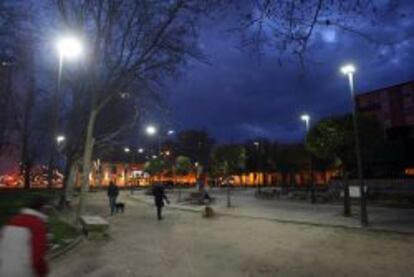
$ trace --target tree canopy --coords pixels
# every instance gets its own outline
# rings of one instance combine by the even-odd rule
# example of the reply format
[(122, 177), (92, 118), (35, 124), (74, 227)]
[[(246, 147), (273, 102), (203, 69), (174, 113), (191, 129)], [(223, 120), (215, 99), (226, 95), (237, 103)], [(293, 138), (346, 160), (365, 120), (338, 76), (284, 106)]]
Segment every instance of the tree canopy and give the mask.
[[(343, 116), (333, 117), (324, 119), (319, 122), (312, 128), (307, 136), (306, 146), (317, 158), (327, 159), (332, 158), (337, 159), (346, 167), (354, 167), (356, 162), (355, 142), (354, 127), (351, 113)], [(367, 116), (360, 115), (358, 119), (359, 134), (362, 153), (365, 160), (369, 160), (373, 153), (384, 141), (384, 133), (382, 128), (374, 118)]]
[(193, 165), (190, 158), (185, 156), (178, 156), (175, 161), (175, 163), (176, 173), (181, 176), (183, 176), (191, 172), (192, 168), (193, 170)]
[(240, 145), (231, 144), (233, 145), (225, 145), (214, 147), (211, 158), (211, 165), (210, 169), (211, 173), (215, 176), (225, 177), (231, 174), (237, 174), (242, 172), (246, 167), (246, 161), (247, 157), (245, 148)]
[(145, 171), (152, 175), (152, 176), (163, 172), (166, 170), (168, 170), (168, 163), (163, 159), (158, 157), (147, 162), (146, 162), (144, 167)]

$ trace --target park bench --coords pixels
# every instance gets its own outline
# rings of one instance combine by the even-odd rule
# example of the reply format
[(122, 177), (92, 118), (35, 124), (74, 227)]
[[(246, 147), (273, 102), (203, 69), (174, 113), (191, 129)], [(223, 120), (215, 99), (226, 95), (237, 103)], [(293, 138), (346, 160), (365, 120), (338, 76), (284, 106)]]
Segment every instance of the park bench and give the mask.
[(368, 197), (373, 200), (381, 202), (386, 202), (393, 203), (393, 202), (401, 204), (414, 204), (414, 190), (413, 186), (401, 185), (391, 185), (387, 186), (368, 186)]
[(84, 232), (88, 239), (99, 239), (104, 237), (107, 235), (107, 231), (109, 228), (109, 223), (105, 220), (102, 218), (98, 216), (81, 216), (80, 220), (82, 227), (83, 232)]
[(204, 194), (204, 192), (198, 191), (196, 192), (191, 192), (189, 195), (186, 199), (190, 204), (195, 205), (212, 204), (210, 203), (214, 202), (214, 198), (210, 196), (210, 199), (205, 199)]
[(272, 199), (276, 198), (279, 199), (282, 193), (282, 188), (278, 187), (271, 189), (261, 189), (260, 191), (256, 191), (254, 196), (260, 199)]
[(296, 189), (294, 190), (290, 190), (288, 194), (288, 198), (294, 200), (292, 199), (302, 200), (306, 200), (308, 197), (308, 191), (306, 190), (300, 189)]
[[(314, 192), (316, 202), (321, 203), (326, 203), (340, 198), (340, 193), (341, 191), (336, 188), (326, 187), (315, 187)], [(302, 189), (297, 189), (293, 190), (288, 193), (289, 199), (306, 200), (307, 200), (311, 197), (311, 193), (310, 188), (305, 188), (307, 189), (300, 188)]]

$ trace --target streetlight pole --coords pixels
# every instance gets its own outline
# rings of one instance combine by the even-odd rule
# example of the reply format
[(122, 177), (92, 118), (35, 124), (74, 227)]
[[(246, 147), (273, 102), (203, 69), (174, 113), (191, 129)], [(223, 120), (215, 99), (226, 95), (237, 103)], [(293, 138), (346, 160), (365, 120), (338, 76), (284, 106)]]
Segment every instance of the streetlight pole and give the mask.
[[(145, 130), (147, 134), (147, 135), (152, 136), (153, 136), (157, 135), (158, 131), (156, 127), (152, 125), (148, 125)], [(161, 149), (160, 144), (160, 138), (158, 138), (158, 151), (159, 153)]]
[[(128, 170), (127, 166), (125, 166), (124, 171), (124, 186), (127, 187), (128, 183)], [(127, 156), (127, 160), (130, 160), (128, 156), (129, 156), (130, 151), (131, 151), (129, 147), (125, 147), (124, 150), (124, 152)]]
[[(310, 199), (312, 204), (315, 204), (316, 202), (315, 192), (315, 188), (313, 172), (313, 159), (312, 154), (309, 150), (309, 163), (310, 169), (309, 167), (310, 179)], [(310, 130), (310, 122), (311, 118), (310, 115), (306, 114), (304, 114), (301, 116), (301, 120), (306, 123), (305, 124), (306, 130), (306, 134), (308, 134)], [(306, 142), (306, 135), (305, 137), (305, 144)]]
[(260, 179), (261, 161), (260, 144), (260, 142), (256, 141), (252, 144), (254, 144), (256, 148), (257, 158), (256, 162), (257, 168), (256, 167), (257, 173), (257, 177), (258, 182), (257, 187), (257, 193), (260, 193), (261, 191), (260, 183)]
[(359, 182), (360, 197), (361, 221), (362, 226), (368, 225), (368, 219), (366, 199), (364, 182), (363, 178), (363, 174), (362, 159), (360, 147), (360, 141), (358, 123), (358, 116), (356, 108), (355, 96), (354, 83), (354, 74), (356, 70), (352, 64), (349, 64), (342, 67), (341, 70), (343, 74), (348, 76), (349, 86), (351, 96), (352, 104), (353, 119), (355, 142), (355, 147), (357, 163), (357, 171)]
[[(57, 138), (58, 113), (59, 99), (60, 92), (61, 86), (61, 79), (63, 66), (64, 54), (59, 48), (59, 61), (58, 65), (57, 84), (55, 93), (53, 95), (52, 109), (51, 120), (51, 132), (52, 138)], [(50, 153), (48, 171), (48, 186), (52, 188), (53, 172), (55, 165), (55, 157), (56, 147), (54, 143), (51, 144)], [(57, 145), (59, 147), (59, 140)]]
[[(65, 58), (74, 59), (80, 55), (82, 51), (82, 46), (80, 41), (74, 37), (69, 36), (61, 38), (57, 41), (57, 47), (59, 58), (57, 79), (57, 83), (56, 90), (53, 96), (52, 108), (51, 119), (51, 126), (52, 142), (58, 135), (57, 131), (58, 123), (59, 97), (60, 96), (62, 75)], [(56, 146), (53, 142), (51, 145), (49, 161), (48, 172), (48, 185), (50, 188), (52, 184), (53, 174), (53, 169), (55, 162), (55, 158)]]

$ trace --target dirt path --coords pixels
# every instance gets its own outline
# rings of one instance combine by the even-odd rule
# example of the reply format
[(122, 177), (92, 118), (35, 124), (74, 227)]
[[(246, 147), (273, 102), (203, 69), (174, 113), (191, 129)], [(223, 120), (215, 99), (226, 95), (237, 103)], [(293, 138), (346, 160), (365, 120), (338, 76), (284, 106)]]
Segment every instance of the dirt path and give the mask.
[[(164, 220), (160, 222), (155, 220), (155, 210), (146, 205), (133, 202), (127, 204), (127, 210), (125, 214), (109, 218), (111, 225), (110, 239), (106, 242), (87, 242), (53, 263), (51, 276), (56, 277), (77, 276), (175, 276), (180, 277), (189, 276), (223, 276), (227, 277), (240, 276), (413, 276), (412, 258), (414, 254), (414, 237), (359, 231), (355, 231), (277, 223), (263, 220), (240, 219), (225, 217), (209, 220), (203, 219), (198, 214), (174, 210), (166, 211)], [(92, 196), (91, 209), (96, 213), (107, 214), (106, 201), (103, 194)]]

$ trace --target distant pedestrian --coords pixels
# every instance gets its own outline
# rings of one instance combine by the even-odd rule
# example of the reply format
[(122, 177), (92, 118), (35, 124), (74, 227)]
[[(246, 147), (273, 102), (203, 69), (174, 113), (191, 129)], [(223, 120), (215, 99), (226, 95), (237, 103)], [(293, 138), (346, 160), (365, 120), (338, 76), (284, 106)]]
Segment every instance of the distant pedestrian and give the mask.
[(204, 190), (204, 183), (202, 179), (200, 177), (197, 181), (196, 185), (198, 189), (199, 192), (200, 190), (200, 192)]
[(119, 190), (117, 186), (111, 181), (108, 187), (107, 193), (109, 201), (109, 203), (111, 214), (112, 216), (116, 211), (116, 201), (117, 197), (119, 194)]
[(32, 199), (27, 208), (23, 208), (20, 213), (11, 218), (10, 220), (1, 231), (0, 236), (0, 276), (5, 277), (43, 277), (48, 275), (48, 267), (45, 258), (47, 247), (47, 216), (43, 212), (46, 202), (43, 197), (38, 196)]
[(169, 201), (166, 195), (165, 194), (164, 186), (160, 184), (155, 184), (152, 191), (154, 198), (155, 203), (157, 210), (157, 218), (158, 220), (162, 220), (162, 209), (164, 205), (164, 199), (169, 205)]

